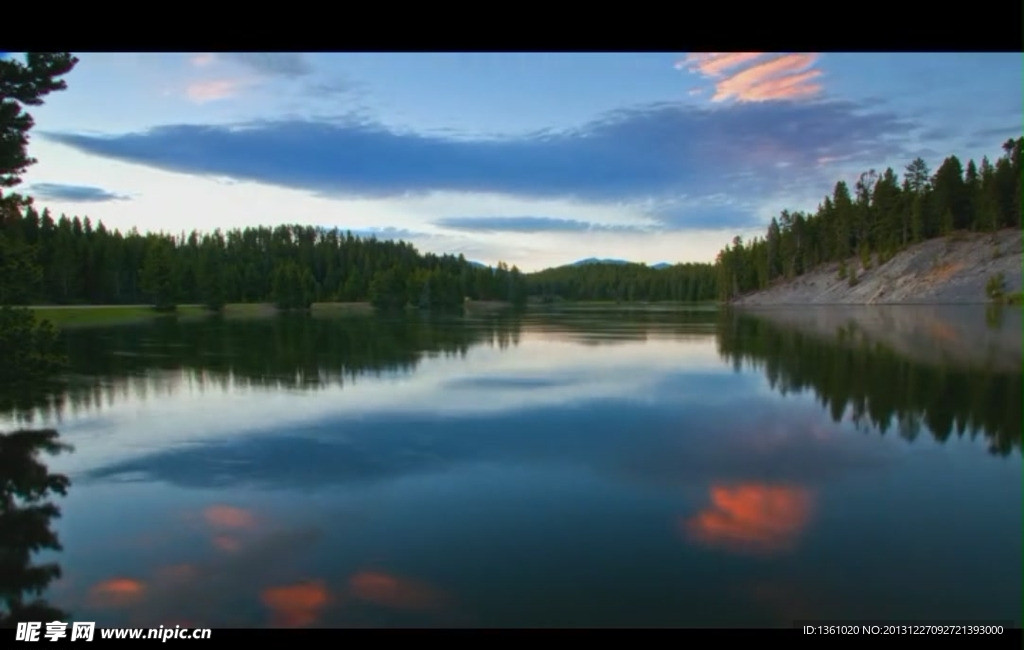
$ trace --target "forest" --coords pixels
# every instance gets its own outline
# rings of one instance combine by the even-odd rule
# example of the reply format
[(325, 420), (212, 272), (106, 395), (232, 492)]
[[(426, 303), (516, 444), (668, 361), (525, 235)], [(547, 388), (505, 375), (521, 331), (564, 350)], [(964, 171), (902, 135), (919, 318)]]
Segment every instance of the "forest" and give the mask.
[(714, 264), (691, 263), (681, 264), (659, 269), (639, 264), (592, 263), (557, 267), (527, 275), (527, 285), (531, 296), (536, 296), (542, 301), (546, 302), (558, 297), (568, 300), (605, 301), (707, 301), (716, 299), (716, 274)]
[(883, 264), (909, 245), (937, 237), (954, 237), (962, 231), (988, 232), (1021, 226), (1021, 155), (1024, 137), (1002, 144), (1003, 155), (993, 164), (985, 156), (978, 165), (970, 159), (965, 167), (955, 155), (948, 156), (932, 175), (925, 161), (919, 157), (906, 166), (902, 182), (891, 167), (880, 174), (874, 169), (861, 174), (852, 191), (845, 181), (837, 182), (831, 195), (826, 197), (813, 214), (785, 211), (771, 220), (765, 235), (745, 242), (738, 236), (717, 255), (718, 297), (723, 300), (766, 288), (775, 281), (792, 279), (822, 264), (839, 262), (838, 275), (853, 285), (857, 283), (857, 269), (867, 269), (876, 264)]
[(343, 301), (370, 301), (380, 307), (453, 307), (467, 299), (525, 302), (526, 284), (522, 272), (501, 262), (496, 268), (476, 266), (461, 256), (421, 254), (409, 243), (357, 237), (350, 232), (305, 226), (250, 227), (223, 232), (178, 234), (127, 232), (106, 229), (101, 222), (94, 227), (89, 218), (53, 218), (47, 209), (37, 212), (31, 204), (23, 209), (7, 209), (0, 224), (0, 237), (14, 254), (4, 258), (21, 260), (19, 283), (9, 283), (6, 302), (17, 304), (153, 304), (159, 309), (168, 309), (179, 303), (200, 304), (218, 310), (226, 303), (273, 302), (282, 308), (307, 308), (314, 302)]

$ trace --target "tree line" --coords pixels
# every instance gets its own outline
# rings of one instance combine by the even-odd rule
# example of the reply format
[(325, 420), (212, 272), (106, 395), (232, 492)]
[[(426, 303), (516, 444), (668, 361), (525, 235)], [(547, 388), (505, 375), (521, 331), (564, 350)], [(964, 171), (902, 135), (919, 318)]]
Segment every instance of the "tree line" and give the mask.
[(568, 300), (609, 301), (703, 301), (716, 299), (716, 272), (713, 264), (687, 263), (658, 269), (641, 264), (590, 263), (552, 268), (527, 275), (527, 284), (530, 295), (537, 296), (543, 301), (558, 297)]
[(6, 247), (8, 272), (18, 275), (18, 281), (5, 283), (7, 301), (19, 304), (127, 304), (150, 303), (166, 310), (180, 303), (203, 304), (215, 310), (230, 302), (273, 302), (283, 308), (305, 308), (315, 301), (370, 301), (381, 307), (453, 307), (467, 299), (525, 302), (526, 282), (518, 268), (499, 263), (496, 269), (470, 264), (463, 256), (421, 254), (409, 243), (354, 236), (351, 232), (306, 226), (249, 227), (222, 232), (181, 234), (121, 232), (84, 218), (61, 216), (55, 220), (48, 210), (8, 204), (1, 217), (0, 236)]
[(856, 269), (881, 264), (914, 243), (960, 231), (982, 232), (1021, 227), (1022, 138), (1007, 140), (1002, 146), (1003, 153), (993, 165), (986, 156), (979, 165), (970, 159), (965, 168), (955, 155), (947, 157), (933, 175), (924, 160), (919, 157), (906, 166), (902, 181), (891, 167), (880, 174), (873, 169), (860, 175), (852, 191), (845, 181), (837, 182), (831, 195), (826, 197), (814, 213), (782, 211), (778, 218), (773, 217), (764, 236), (745, 242), (738, 236), (717, 255), (718, 295), (724, 301), (747, 292), (764, 289), (776, 280), (794, 278), (824, 263), (839, 263), (839, 277), (856, 283)]

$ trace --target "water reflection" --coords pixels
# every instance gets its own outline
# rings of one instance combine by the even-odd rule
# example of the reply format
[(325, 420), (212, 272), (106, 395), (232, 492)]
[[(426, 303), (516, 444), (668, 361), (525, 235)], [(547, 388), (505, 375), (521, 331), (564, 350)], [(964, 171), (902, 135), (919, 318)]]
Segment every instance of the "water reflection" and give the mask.
[[(987, 340), (956, 321), (895, 316), (840, 319), (817, 314), (807, 323), (716, 311), (554, 309), (480, 318), (372, 317), (182, 322), (68, 332), (75, 384), (63, 394), (64, 410), (34, 412), (38, 419), (64, 417), (63, 432), (79, 449), (60, 469), (74, 476), (77, 488), (60, 524), (75, 535), (54, 602), (107, 625), (310, 626), (587, 626), (788, 625), (797, 613), (803, 618), (1020, 616), (1021, 520), (1019, 402), (998, 399), (1021, 387), (1020, 371), (994, 358), (1003, 330), (989, 330), (981, 308), (973, 313)], [(962, 439), (941, 432), (946, 417), (965, 430)], [(968, 432), (1001, 452), (993, 457)], [(920, 346), (924, 335), (946, 343)]]
[(298, 627), (311, 625), (316, 622), (329, 597), (326, 587), (322, 581), (313, 581), (298, 584), (270, 587), (261, 592), (261, 599), (264, 604), (272, 613), (270, 625), (274, 627)]
[(994, 335), (987, 331), (974, 308), (971, 321), (964, 323), (962, 308), (915, 314), (913, 309), (889, 311), (890, 319), (877, 317), (887, 311), (823, 309), (792, 311), (773, 310), (750, 313), (723, 313), (718, 342), (721, 354), (738, 369), (743, 362), (765, 373), (771, 387), (783, 394), (811, 389), (836, 422), (848, 416), (857, 424), (868, 425), (883, 435), (894, 428), (901, 437), (913, 442), (923, 425), (939, 443), (953, 435), (986, 436), (992, 453), (1006, 455), (1021, 448), (1021, 424), (1024, 417), (1020, 340), (1020, 309), (1015, 312), (1015, 323), (1007, 323)]
[(51, 527), (53, 519), (60, 517), (60, 508), (51, 500), (54, 495), (66, 495), (70, 482), (67, 476), (50, 472), (47, 466), (38, 459), (41, 454), (56, 454), (70, 450), (69, 446), (61, 442), (57, 430), (21, 430), (0, 434), (0, 604), (0, 627), (7, 627), (21, 621), (45, 621), (66, 619), (66, 613), (52, 606), (41, 597), (51, 582), (61, 576), (60, 564), (53, 561), (37, 563), (35, 555), (42, 551), (52, 553), (63, 549), (57, 535)]
[(710, 505), (684, 523), (685, 532), (696, 542), (733, 551), (760, 553), (775, 553), (791, 550), (810, 519), (813, 498), (810, 491), (799, 487), (752, 484), (743, 484), (735, 486), (719, 485), (710, 488)]

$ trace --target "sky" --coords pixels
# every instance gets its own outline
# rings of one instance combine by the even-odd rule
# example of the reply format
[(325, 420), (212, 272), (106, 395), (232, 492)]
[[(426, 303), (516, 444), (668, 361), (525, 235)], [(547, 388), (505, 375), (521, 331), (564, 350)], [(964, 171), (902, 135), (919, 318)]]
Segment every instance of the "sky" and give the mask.
[(760, 235), (780, 209), (813, 211), (838, 180), (852, 182), (866, 169), (902, 169), (920, 155), (934, 171), (946, 156), (996, 159), (1006, 138), (1022, 136), (1022, 55), (1018, 53), (282, 53), (82, 53), (63, 90), (30, 111), (35, 120), (28, 152), (37, 159), (18, 188), (55, 214), (79, 215), (122, 230), (182, 232), (282, 224), (314, 225), (409, 241), (423, 252), (460, 254), (492, 266), (501, 260), (530, 272), (590, 257), (625, 259), (644, 263), (709, 262), (732, 237)]

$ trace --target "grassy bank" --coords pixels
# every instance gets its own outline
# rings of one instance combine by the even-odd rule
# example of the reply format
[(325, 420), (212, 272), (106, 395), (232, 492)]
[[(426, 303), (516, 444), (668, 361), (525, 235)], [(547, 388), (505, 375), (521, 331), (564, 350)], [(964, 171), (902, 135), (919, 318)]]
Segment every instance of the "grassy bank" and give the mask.
[[(41, 305), (28, 307), (40, 318), (48, 320), (58, 327), (129, 324), (162, 317), (173, 317), (181, 319), (193, 319), (211, 316), (215, 313), (199, 305), (179, 305), (174, 312), (158, 312), (152, 306), (144, 305)], [(278, 313), (278, 309), (271, 303), (234, 303), (225, 305), (222, 314), (226, 318), (258, 318), (272, 316)], [(356, 314), (368, 314), (373, 312), (373, 307), (369, 303), (361, 302), (339, 303), (314, 303), (310, 311), (315, 315)]]
[(209, 312), (197, 305), (179, 305), (175, 312), (159, 312), (147, 305), (74, 305), (72, 306), (35, 306), (29, 307), (38, 318), (47, 320), (59, 327), (66, 327), (86, 325), (101, 325), (139, 322), (160, 317), (199, 317)]

